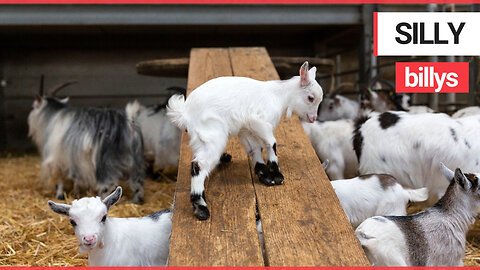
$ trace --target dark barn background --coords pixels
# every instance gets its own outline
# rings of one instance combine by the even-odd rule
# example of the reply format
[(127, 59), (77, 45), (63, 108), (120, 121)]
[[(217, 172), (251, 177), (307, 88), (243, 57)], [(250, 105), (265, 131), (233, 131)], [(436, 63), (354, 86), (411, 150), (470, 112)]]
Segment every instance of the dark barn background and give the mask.
[[(188, 57), (191, 47), (266, 46), (271, 56), (305, 57), (318, 57), (331, 59), (336, 65), (331, 73), (320, 74), (320, 81), (326, 92), (331, 90), (331, 74), (335, 79), (334, 88), (343, 83), (352, 83), (365, 81), (379, 73), (385, 78), (394, 81), (394, 67), (392, 63), (396, 60), (417, 60), (421, 58), (372, 57), (372, 11), (426, 11), (437, 10), (474, 11), (478, 9), (477, 5), (264, 5), (6, 5), (0, 7), (1, 58), (0, 63), (0, 149), (10, 151), (27, 151), (35, 149), (28, 138), (27, 118), (35, 95), (39, 89), (41, 75), (44, 75), (45, 90), (65, 81), (75, 81), (79, 83), (66, 87), (59, 96), (70, 96), (70, 103), (76, 106), (102, 106), (122, 108), (130, 101), (137, 99), (146, 105), (161, 103), (166, 99), (166, 88), (172, 86), (186, 87), (187, 76), (161, 77), (139, 75), (136, 70), (136, 64), (141, 61), (156, 59)], [(452, 96), (443, 95), (419, 95), (413, 98), (416, 104), (427, 104), (436, 109), (445, 111), (448, 104), (455, 109), (476, 103), (475, 90), (470, 94)], [(454, 61), (470, 61), (468, 57), (456, 57)], [(346, 93), (355, 99), (352, 89), (347, 89)], [(286, 78), (297, 74), (280, 74)], [(440, 57), (438, 61), (452, 61)]]

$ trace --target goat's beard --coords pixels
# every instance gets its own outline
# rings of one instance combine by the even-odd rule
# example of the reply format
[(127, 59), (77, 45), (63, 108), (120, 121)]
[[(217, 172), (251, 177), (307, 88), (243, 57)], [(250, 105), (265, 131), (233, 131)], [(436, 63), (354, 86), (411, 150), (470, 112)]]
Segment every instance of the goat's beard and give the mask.
[(85, 248), (83, 244), (79, 243), (79, 253), (82, 254), (87, 254), (89, 250), (86, 248)]

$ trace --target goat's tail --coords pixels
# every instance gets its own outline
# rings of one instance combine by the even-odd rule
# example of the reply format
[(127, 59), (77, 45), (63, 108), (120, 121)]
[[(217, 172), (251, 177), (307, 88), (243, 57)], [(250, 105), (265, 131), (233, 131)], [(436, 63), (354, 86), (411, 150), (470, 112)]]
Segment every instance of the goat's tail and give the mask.
[(428, 189), (426, 188), (413, 189), (405, 188), (405, 189), (408, 194), (409, 200), (412, 202), (421, 202), (427, 200), (429, 196)]
[(178, 94), (171, 96), (168, 102), (167, 109), (167, 115), (173, 123), (177, 125), (180, 129), (186, 129), (187, 123), (187, 122), (184, 115), (185, 105), (185, 97), (182, 95)]
[(131, 102), (127, 104), (125, 110), (127, 118), (130, 122), (133, 122), (134, 120), (140, 113), (145, 107), (142, 105), (136, 100), (133, 102)]

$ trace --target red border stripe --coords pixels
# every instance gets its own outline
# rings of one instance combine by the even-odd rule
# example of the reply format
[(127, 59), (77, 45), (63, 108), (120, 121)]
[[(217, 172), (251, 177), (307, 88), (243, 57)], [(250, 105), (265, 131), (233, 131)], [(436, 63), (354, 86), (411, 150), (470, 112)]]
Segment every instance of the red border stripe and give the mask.
[(373, 17), (373, 52), (374, 56), (378, 56), (378, 49), (377, 26), (377, 19), (378, 13), (376, 12), (374, 12)]
[(431, 3), (442, 4), (448, 3), (453, 4), (471, 4), (480, 3), (480, 0), (0, 0), (0, 4), (427, 4)]

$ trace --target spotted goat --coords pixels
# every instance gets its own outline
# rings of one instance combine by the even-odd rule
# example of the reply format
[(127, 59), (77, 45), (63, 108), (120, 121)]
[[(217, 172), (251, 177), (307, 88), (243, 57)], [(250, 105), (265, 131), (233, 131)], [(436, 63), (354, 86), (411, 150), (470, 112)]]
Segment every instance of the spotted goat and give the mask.
[[(166, 113), (179, 128), (186, 129), (190, 136), (190, 143), (193, 153), (193, 160), (191, 164), (191, 199), (196, 217), (201, 220), (207, 219), (210, 215), (205, 198), (204, 185), (205, 179), (218, 163), (221, 157), (229, 136), (238, 136), (247, 152), (253, 159), (256, 174), (261, 182), (269, 186), (283, 183), (284, 178), (278, 166), (277, 145), (273, 132), (285, 111), (289, 117), (293, 111), (306, 121), (312, 122), (316, 120), (318, 107), (322, 99), (323, 93), (322, 89), (315, 79), (316, 73), (316, 67), (309, 69), (306, 61), (300, 69), (300, 75), (284, 81), (258, 81), (250, 78), (238, 77), (222, 77), (210, 80), (193, 91), (186, 100), (180, 95), (173, 96), (169, 101)], [(266, 150), (268, 161), (265, 165), (262, 155), (262, 147)]]
[(479, 173), (464, 173), (458, 168), (453, 172), (441, 163), (440, 167), (447, 180), (441, 179), (449, 184), (444, 196), (433, 206), (424, 211), (414, 215), (406, 216), (378, 216), (367, 219), (356, 229), (356, 234), (370, 262), (375, 266), (462, 266), (465, 251), (466, 235), (469, 228), (475, 221), (475, 217), (480, 213), (480, 206)]
[(45, 183), (53, 182), (57, 185), (56, 192), (56, 199), (64, 199), (64, 182), (73, 181), (74, 191), (77, 196), (83, 189), (94, 189), (101, 197), (116, 187), (120, 179), (127, 180), (134, 194), (133, 203), (143, 203), (144, 164), (142, 134), (135, 120), (139, 109), (138, 103), (127, 104), (125, 110), (93, 108), (81, 108), (69, 106), (68, 99), (61, 99), (51, 96), (38, 96), (33, 103), (33, 108), (28, 117), (29, 135), (33, 140), (42, 156), (41, 173), (40, 179)]
[(477, 138), (480, 133), (480, 115), (456, 119), (452, 118), (445, 114), (437, 113), (416, 114), (414, 115), (402, 112), (385, 112), (380, 114), (376, 113), (358, 119), (354, 133), (353, 144), (359, 163), (359, 174), (384, 173), (394, 176), (400, 184), (412, 188), (428, 187), (429, 197), (428, 205), (433, 205), (443, 194), (447, 188), (448, 183), (442, 179), (438, 164), (443, 161), (448, 167), (461, 166), (470, 171), (480, 170), (480, 159), (477, 154), (480, 150), (480, 144)]
[(89, 266), (166, 266), (169, 252), (169, 246), (172, 223), (172, 212), (168, 209), (163, 210), (144, 217), (136, 218), (118, 218), (108, 217), (108, 211), (114, 204), (120, 200), (122, 193), (121, 187), (117, 187), (115, 191), (103, 200), (98, 197), (87, 197), (75, 200), (69, 205), (48, 201), (49, 207), (56, 213), (68, 216), (79, 242), (79, 253), (88, 253), (88, 260)]

